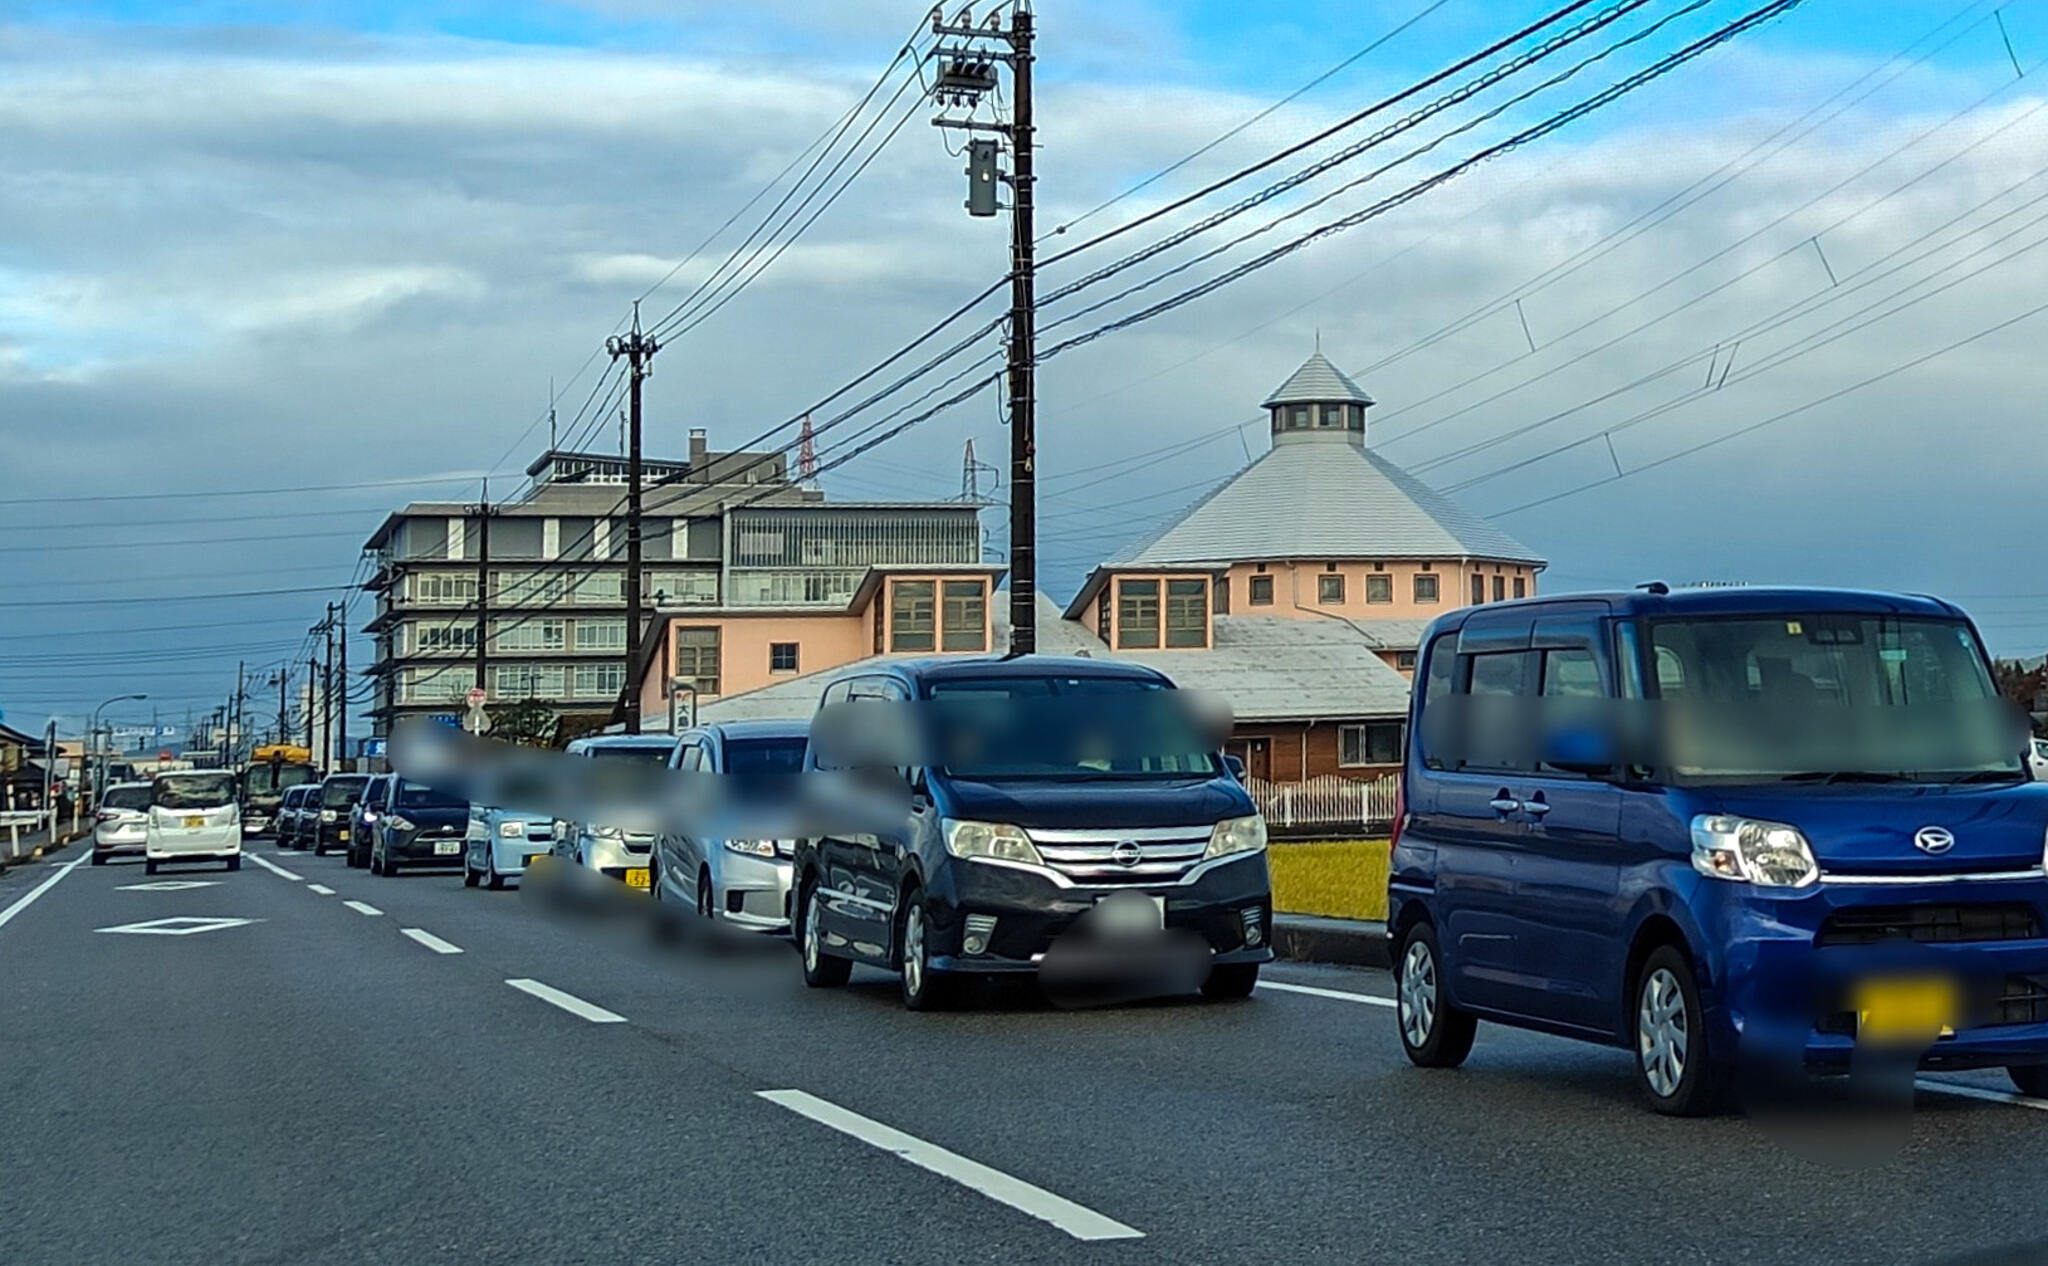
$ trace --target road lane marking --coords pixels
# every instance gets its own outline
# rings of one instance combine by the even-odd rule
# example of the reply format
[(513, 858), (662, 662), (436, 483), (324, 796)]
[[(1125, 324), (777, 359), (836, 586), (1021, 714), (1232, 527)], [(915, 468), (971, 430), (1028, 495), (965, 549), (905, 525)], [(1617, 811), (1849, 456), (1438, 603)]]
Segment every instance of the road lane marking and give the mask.
[(347, 907), (367, 916), (382, 916), (382, 911), (361, 901), (350, 900), (342, 903)]
[(104, 933), (178, 936), (200, 934), (250, 925), (263, 921), (243, 918), (172, 917), (139, 923), (98, 928), (95, 932)]
[(1374, 995), (1292, 984), (1262, 979), (1257, 986), (1258, 991), (1274, 990), (1377, 1006), (1392, 1008), (1397, 1005), (1394, 999)]
[(1915, 1086), (1920, 1090), (2001, 1103), (2048, 1112), (2048, 1100), (2033, 1098), (2017, 1093), (1925, 1078), (1916, 1079)]
[(294, 882), (302, 882), (302, 877), (271, 862), (258, 854), (252, 852), (246, 854), (250, 859), (278, 876)]
[(625, 1023), (625, 1017), (535, 980), (524, 978), (515, 978), (504, 981), (510, 986), (593, 1023)]
[(0, 912), (0, 928), (4, 926), (90, 856), (88, 851), (57, 870), (36, 887)]
[(1041, 1188), (799, 1090), (757, 1090), (757, 1096), (880, 1149), (1052, 1225), (1080, 1240), (1142, 1239), (1144, 1233)]
[(219, 881), (164, 880), (119, 886), (118, 891), (176, 891), (217, 886)]
[(320, 884), (308, 884), (308, 891), (321, 895), (335, 895), (335, 890)]
[(402, 928), (402, 934), (431, 950), (439, 954), (459, 954), (464, 950), (419, 928)]

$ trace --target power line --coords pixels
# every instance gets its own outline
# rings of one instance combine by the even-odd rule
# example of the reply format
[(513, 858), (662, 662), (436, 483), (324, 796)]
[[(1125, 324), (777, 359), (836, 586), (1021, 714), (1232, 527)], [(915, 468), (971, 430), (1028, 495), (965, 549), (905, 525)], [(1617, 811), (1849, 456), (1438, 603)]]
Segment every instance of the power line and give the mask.
[[(34, 607), (59, 607), (133, 604), (138, 603), (163, 603), (170, 600), (159, 596), (133, 597), (0, 602), (0, 608), (15, 609)], [(332, 592), (334, 587), (330, 585), (242, 591), (221, 593), (178, 595), (177, 602), (205, 601)]]
[(422, 478), (383, 480), (321, 485), (180, 491), (171, 492), (0, 499), (0, 506), (97, 503), (281, 495), (315, 492), (349, 491), (411, 486), (421, 486), (473, 482), (479, 474), (469, 473)]

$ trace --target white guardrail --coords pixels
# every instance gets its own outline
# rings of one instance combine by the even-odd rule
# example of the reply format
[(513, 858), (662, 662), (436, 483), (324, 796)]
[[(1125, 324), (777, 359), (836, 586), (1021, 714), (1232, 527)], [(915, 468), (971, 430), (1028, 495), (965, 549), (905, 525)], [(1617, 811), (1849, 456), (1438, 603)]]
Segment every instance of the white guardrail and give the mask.
[(0, 811), (0, 833), (4, 833), (7, 855), (10, 860), (20, 857), (20, 835), (25, 831), (32, 833), (43, 827), (47, 814), (39, 810), (15, 810), (11, 811)]
[(1385, 831), (1392, 823), (1397, 778), (1390, 774), (1364, 780), (1324, 774), (1298, 783), (1278, 783), (1247, 776), (1245, 784), (1267, 820), (1268, 828), (1289, 833), (1308, 829), (1359, 832)]

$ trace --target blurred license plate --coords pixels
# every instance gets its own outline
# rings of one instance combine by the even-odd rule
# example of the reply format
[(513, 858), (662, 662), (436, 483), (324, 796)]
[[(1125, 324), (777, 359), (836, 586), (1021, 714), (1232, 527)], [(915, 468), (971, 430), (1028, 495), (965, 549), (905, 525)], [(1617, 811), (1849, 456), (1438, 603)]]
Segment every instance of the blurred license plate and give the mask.
[(1156, 932), (1163, 929), (1165, 901), (1163, 897), (1130, 893), (1119, 893), (1105, 896), (1098, 901), (1095, 913), (1100, 927), (1105, 931), (1121, 933), (1135, 933)]
[(202, 828), (205, 824), (205, 820), (203, 816), (187, 816), (182, 819), (182, 826), (187, 829), (197, 829)]
[(435, 842), (434, 849), (436, 856), (455, 856), (461, 852), (462, 840), (442, 840)]
[(350, 834), (348, 828), (342, 828), (337, 833), (337, 837), (339, 841), (345, 842), (349, 840)]
[(539, 865), (548, 854), (541, 853), (527, 855), (524, 860), (524, 866), (528, 869), (532, 869)]
[(1878, 1040), (1925, 1040), (1939, 1036), (1952, 1036), (1960, 1008), (1954, 984), (1941, 978), (1898, 978), (1868, 981), (1857, 990), (1858, 1035)]
[(648, 868), (632, 868), (625, 871), (625, 881), (628, 886), (635, 889), (645, 890), (650, 887), (650, 872)]

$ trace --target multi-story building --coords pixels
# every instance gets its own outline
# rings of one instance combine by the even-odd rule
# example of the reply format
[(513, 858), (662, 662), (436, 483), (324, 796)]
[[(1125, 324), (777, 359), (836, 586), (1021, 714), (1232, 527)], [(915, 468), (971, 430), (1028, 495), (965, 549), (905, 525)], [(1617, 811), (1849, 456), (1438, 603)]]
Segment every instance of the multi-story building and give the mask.
[[(820, 492), (792, 482), (781, 452), (710, 452), (703, 430), (692, 430), (688, 461), (643, 460), (643, 607), (714, 614), (757, 623), (769, 613), (801, 615), (834, 610), (852, 599), (873, 565), (977, 565), (981, 539), (976, 506), (968, 503), (828, 503)], [(522, 498), (494, 508), (488, 525), (487, 698), (491, 705), (532, 699), (560, 712), (608, 713), (627, 679), (628, 635), (624, 595), (626, 458), (550, 450), (527, 468), (530, 484)], [(456, 715), (475, 680), (482, 526), (475, 503), (414, 503), (389, 516), (364, 546), (376, 559), (370, 586), (379, 599), (366, 630), (375, 640), (373, 717), (379, 733), (402, 715)], [(716, 677), (720, 646), (699, 651), (699, 670)]]

